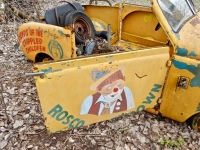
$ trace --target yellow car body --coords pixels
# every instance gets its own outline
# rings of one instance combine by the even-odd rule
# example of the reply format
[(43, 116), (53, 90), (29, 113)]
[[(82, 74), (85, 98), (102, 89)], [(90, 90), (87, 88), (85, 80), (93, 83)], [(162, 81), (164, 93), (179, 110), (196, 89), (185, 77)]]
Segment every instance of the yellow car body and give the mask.
[[(111, 45), (122, 47), (125, 51), (123, 52), (98, 54), (80, 57), (76, 56), (76, 47), (74, 38), (73, 26), (65, 28), (51, 25), (31, 22), (23, 25), (19, 28), (18, 36), (22, 51), (30, 60), (34, 61), (38, 53), (45, 53), (55, 60), (42, 63), (36, 63), (33, 68), (34, 75), (41, 74), (34, 77), (47, 129), (51, 133), (79, 127), (106, 120), (114, 118), (133, 111), (140, 111), (145, 110), (152, 113), (168, 117), (182, 123), (192, 116), (200, 112), (200, 94), (199, 90), (200, 82), (200, 74), (199, 64), (200, 54), (199, 50), (200, 46), (199, 42), (193, 43), (199, 40), (200, 22), (198, 19), (200, 13), (195, 13), (193, 9), (188, 1), (182, 0), (184, 3), (179, 3), (192, 16), (182, 16), (183, 9), (176, 17), (185, 18), (176, 25), (168, 21), (166, 15), (172, 16), (173, 12), (166, 8), (170, 3), (165, 3), (160, 0), (152, 0), (152, 7), (126, 4), (111, 6), (100, 6), (84, 5), (84, 11), (91, 19), (96, 26), (96, 30), (107, 29), (107, 24), (110, 24), (112, 33), (111, 40)], [(154, 29), (160, 25), (160, 29)], [(173, 3), (169, 5), (176, 6)]]

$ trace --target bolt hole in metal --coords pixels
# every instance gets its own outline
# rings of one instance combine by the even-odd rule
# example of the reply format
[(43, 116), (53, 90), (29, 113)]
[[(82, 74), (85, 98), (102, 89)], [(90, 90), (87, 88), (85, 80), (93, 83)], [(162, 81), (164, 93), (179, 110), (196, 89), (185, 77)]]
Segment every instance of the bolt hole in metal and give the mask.
[(187, 89), (188, 87), (188, 85), (190, 81), (190, 79), (186, 77), (185, 77), (182, 76), (178, 78), (177, 86), (182, 89)]

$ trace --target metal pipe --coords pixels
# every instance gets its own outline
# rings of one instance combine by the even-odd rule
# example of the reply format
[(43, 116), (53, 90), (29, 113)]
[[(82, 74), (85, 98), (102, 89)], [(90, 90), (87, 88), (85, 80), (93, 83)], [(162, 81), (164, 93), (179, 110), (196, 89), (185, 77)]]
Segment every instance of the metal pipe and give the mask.
[(37, 72), (33, 73), (25, 73), (25, 76), (43, 76), (44, 74), (44, 72)]
[(111, 35), (111, 24), (108, 24), (108, 30), (107, 28), (108, 34), (107, 38), (108, 44), (108, 49), (110, 49), (111, 45), (110, 41)]

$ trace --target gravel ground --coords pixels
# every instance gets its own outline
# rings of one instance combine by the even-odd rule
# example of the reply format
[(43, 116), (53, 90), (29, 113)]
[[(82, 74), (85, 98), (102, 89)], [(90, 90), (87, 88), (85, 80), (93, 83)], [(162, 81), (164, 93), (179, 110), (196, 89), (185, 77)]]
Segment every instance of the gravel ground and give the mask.
[[(25, 77), (24, 74), (31, 71), (33, 63), (27, 60), (17, 45), (17, 30), (22, 21), (15, 17), (7, 16), (7, 23), (0, 25), (0, 149), (17, 150), (24, 150), (28, 149), (33, 150), (72, 150), (83, 150), (81, 149), (90, 150), (133, 150), (148, 149), (152, 150), (171, 149), (189, 149), (196, 150), (200, 149), (200, 133), (192, 130), (184, 123), (179, 123), (175, 121), (143, 112), (128, 114), (115, 119), (94, 124), (84, 127), (54, 134), (48, 135), (45, 126), (38, 98), (33, 77)], [(34, 5), (31, 1), (25, 1), (30, 7), (35, 5), (40, 14), (43, 14), (45, 9), (51, 8), (56, 1), (45, 0), (43, 1), (35, 1)], [(26, 13), (31, 13), (33, 17), (37, 17), (37, 12), (32, 9), (25, 9)], [(142, 1), (131, 0), (132, 3), (137, 3)], [(86, 3), (86, 1), (80, 0), (78, 1), (82, 4)], [(149, 5), (148, 1), (143, 1), (145, 5)]]

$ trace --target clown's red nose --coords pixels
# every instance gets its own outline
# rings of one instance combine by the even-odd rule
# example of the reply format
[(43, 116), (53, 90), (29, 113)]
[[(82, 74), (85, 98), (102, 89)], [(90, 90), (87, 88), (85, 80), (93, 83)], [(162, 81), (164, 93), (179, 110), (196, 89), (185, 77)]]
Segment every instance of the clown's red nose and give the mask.
[(118, 88), (114, 88), (113, 91), (114, 92), (118, 92)]

